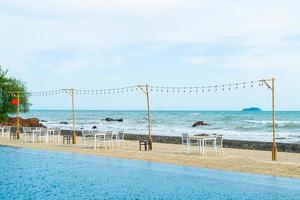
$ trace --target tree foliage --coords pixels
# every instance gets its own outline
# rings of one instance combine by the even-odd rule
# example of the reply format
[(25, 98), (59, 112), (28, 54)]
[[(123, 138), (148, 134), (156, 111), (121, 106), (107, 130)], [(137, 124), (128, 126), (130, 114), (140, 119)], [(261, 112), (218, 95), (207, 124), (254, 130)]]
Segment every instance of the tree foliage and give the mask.
[(17, 79), (12, 77), (8, 77), (7, 73), (8, 71), (9, 70), (4, 70), (0, 65), (0, 122), (5, 122), (10, 114), (15, 114), (17, 111), (17, 105), (11, 105), (10, 101), (17, 98), (17, 92), (19, 92), (20, 96), (19, 95), (20, 103), (20, 112), (27, 112), (29, 109), (30, 104), (29, 101), (29, 95), (25, 86), (23, 82)]

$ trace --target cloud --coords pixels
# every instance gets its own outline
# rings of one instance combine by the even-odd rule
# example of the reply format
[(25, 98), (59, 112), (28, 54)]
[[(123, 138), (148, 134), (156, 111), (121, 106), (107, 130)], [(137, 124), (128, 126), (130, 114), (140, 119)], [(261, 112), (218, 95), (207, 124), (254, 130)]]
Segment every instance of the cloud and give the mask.
[[(198, 74), (206, 74), (201, 80), (210, 79), (224, 80), (235, 78), (249, 78), (275, 75), (281, 79), (288, 80), (288, 76), (296, 76), (300, 69), (300, 15), (298, 9), (300, 5), (300, 1), (260, 0), (249, 1), (207, 0), (142, 0), (90, 0), (86, 1), (74, 0), (70, 1), (48, 0), (35, 1), (31, 0), (22, 1), (18, 0), (0, 0), (0, 29), (1, 33), (0, 44), (0, 55), (1, 65), (7, 66), (12, 74), (28, 81), (28, 85), (35, 85), (39, 81), (46, 88), (53, 89), (54, 86), (67, 85), (89, 86), (91, 80), (105, 80), (109, 84), (117, 84), (117, 81), (130, 83), (136, 80), (148, 80), (154, 82), (159, 78), (165, 81), (177, 83), (176, 81), (186, 82), (191, 80), (195, 82), (199, 80)], [(79, 77), (80, 82), (71, 77)], [(180, 80), (179, 75), (185, 77)], [(158, 75), (155, 70), (161, 71)], [(298, 86), (300, 82), (295, 79)], [(175, 70), (170, 74), (171, 69)], [(163, 79), (168, 76), (168, 80)]]

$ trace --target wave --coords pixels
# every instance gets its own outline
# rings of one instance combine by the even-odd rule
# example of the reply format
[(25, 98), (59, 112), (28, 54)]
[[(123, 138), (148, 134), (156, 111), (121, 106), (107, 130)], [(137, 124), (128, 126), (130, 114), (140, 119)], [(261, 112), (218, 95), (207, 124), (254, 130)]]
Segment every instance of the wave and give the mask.
[[(245, 122), (257, 124), (272, 124), (272, 120), (245, 120)], [(300, 121), (287, 121), (281, 120), (283, 121), (277, 120), (274, 122), (277, 124), (287, 124), (289, 123), (300, 124)]]
[[(165, 112), (153, 111), (151, 117), (151, 127), (153, 131), (153, 134), (164, 135), (174, 135), (179, 136), (183, 133), (195, 134), (208, 133), (213, 133), (222, 134), (229, 139), (269, 140), (272, 129), (272, 120), (270, 120), (270, 113), (263, 112), (259, 113), (229, 112), (224, 111), (216, 112), (184, 111), (186, 112)], [(147, 133), (147, 116), (145, 112), (135, 111), (78, 111), (76, 118), (76, 127), (89, 129), (95, 126), (104, 131), (107, 130), (123, 130), (128, 133), (136, 133), (140, 134)], [(279, 112), (277, 115), (276, 127), (277, 127), (278, 138), (287, 138), (283, 141), (289, 141), (289, 140), (300, 141), (300, 112), (284, 113)], [(36, 111), (27, 114), (27, 117), (37, 117), (48, 121), (49, 122), (42, 122), (48, 127), (72, 128), (72, 121), (70, 112), (52, 111)], [(121, 118), (125, 119), (122, 123), (118, 122), (106, 122), (101, 120), (108, 116), (115, 118)], [(200, 126), (192, 129), (192, 124), (201, 120), (206, 122), (211, 126)], [(67, 125), (58, 124), (62, 121), (70, 123)], [(289, 133), (289, 135), (283, 134), (281, 133)]]
[[(291, 129), (296, 129), (293, 131), (299, 131), (300, 129), (300, 123), (289, 123), (285, 124), (276, 124), (277, 129), (278, 128)], [(272, 125), (271, 125), (268, 127), (272, 127)]]

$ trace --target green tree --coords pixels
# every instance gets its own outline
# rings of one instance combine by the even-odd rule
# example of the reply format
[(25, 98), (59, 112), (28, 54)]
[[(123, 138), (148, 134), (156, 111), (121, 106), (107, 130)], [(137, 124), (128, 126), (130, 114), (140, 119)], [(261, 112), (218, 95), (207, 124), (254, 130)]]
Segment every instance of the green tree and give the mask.
[(30, 104), (29, 101), (29, 94), (23, 82), (17, 79), (12, 77), (8, 77), (7, 72), (9, 71), (7, 70), (3, 70), (1, 66), (0, 67), (0, 122), (4, 122), (7, 121), (9, 115), (11, 114), (15, 114), (17, 111), (17, 106), (10, 103), (11, 100), (17, 98), (17, 92), (19, 92), (20, 96), (19, 95), (20, 101), (20, 112), (27, 112), (29, 109)]

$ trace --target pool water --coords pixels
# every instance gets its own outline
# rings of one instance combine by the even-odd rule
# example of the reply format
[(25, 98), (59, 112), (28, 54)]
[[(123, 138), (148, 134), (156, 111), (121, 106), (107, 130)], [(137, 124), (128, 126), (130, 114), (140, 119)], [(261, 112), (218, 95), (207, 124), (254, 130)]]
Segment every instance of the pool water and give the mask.
[(293, 179), (234, 172), (227, 172), (219, 170), (202, 169), (172, 165), (95, 156), (91, 156), (67, 153), (0, 146), (0, 200), (13, 199), (41, 199), (45, 200), (50, 199), (261, 199), (300, 199), (300, 179)]

